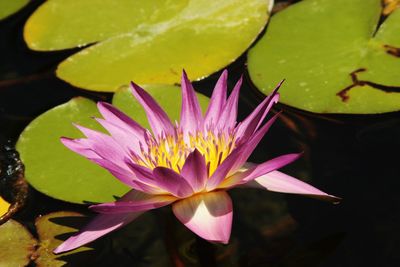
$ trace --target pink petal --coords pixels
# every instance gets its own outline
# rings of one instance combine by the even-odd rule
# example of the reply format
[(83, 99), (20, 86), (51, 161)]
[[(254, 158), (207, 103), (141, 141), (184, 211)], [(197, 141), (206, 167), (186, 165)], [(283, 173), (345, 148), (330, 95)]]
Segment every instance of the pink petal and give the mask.
[(63, 144), (65, 146), (69, 149), (89, 159), (93, 159), (100, 158), (99, 155), (92, 150), (90, 144), (89, 145), (88, 139), (83, 138), (79, 139), (72, 139), (65, 137), (61, 137), (60, 140)]
[(273, 171), (263, 175), (248, 183), (244, 186), (259, 188), (264, 188), (270, 191), (285, 193), (305, 195), (321, 199), (330, 201), (334, 203), (338, 203), (341, 199), (332, 195), (330, 195), (302, 181), (281, 172), (277, 171)]
[(240, 90), (242, 83), (242, 77), (241, 77), (236, 84), (225, 105), (221, 114), (218, 119), (218, 123), (216, 126), (217, 129), (232, 129), (235, 127), (237, 118), (238, 103)]
[(143, 107), (145, 111), (150, 125), (155, 136), (157, 137), (161, 136), (163, 132), (167, 134), (174, 134), (174, 127), (167, 115), (163, 110), (151, 96), (143, 89), (137, 85), (135, 83), (131, 82), (132, 93), (139, 102)]
[(194, 89), (192, 85), (189, 80), (185, 71), (183, 71), (181, 84), (182, 90), (182, 106), (181, 111), (180, 126), (184, 132), (195, 133), (199, 129), (203, 130), (203, 126), (204, 122), (201, 109)]
[(152, 195), (143, 193), (135, 190), (132, 190), (124, 196), (124, 200), (119, 201), (115, 202), (105, 203), (90, 206), (89, 208), (94, 211), (101, 213), (105, 213), (109, 214), (133, 212), (145, 211), (162, 207), (172, 203), (178, 199), (174, 197), (169, 195)]
[(126, 167), (125, 160), (129, 156), (123, 148), (110, 136), (100, 132), (95, 131), (79, 125), (75, 125), (88, 139), (85, 141), (92, 151), (99, 155), (99, 157), (106, 159), (112, 162), (117, 165)]
[(236, 133), (237, 138), (243, 140), (244, 143), (260, 126), (270, 110), (273, 105), (278, 102), (279, 98), (279, 94), (276, 93), (284, 81), (283, 79), (277, 86), (271, 94), (263, 100), (249, 116), (238, 125)]
[(106, 214), (100, 214), (95, 217), (92, 221), (76, 234), (69, 238), (59, 246), (53, 251), (56, 254), (72, 250), (79, 247), (84, 245), (109, 233), (129, 223), (135, 219), (144, 212), (136, 212), (134, 213)]
[(137, 187), (132, 187), (140, 191), (151, 194), (168, 194), (169, 192), (165, 190), (158, 187), (157, 182), (153, 174), (152, 170), (151, 170), (147, 168), (136, 164), (132, 162), (127, 162), (128, 165), (130, 169), (135, 175), (135, 180), (134, 182)]
[(206, 125), (210, 124), (211, 122), (214, 126), (218, 121), (218, 119), (225, 105), (227, 96), (227, 81), (228, 71), (224, 70), (217, 82), (213, 91), (209, 104), (208, 108), (205, 115), (205, 119), (204, 120)]
[(96, 163), (107, 170), (115, 177), (122, 182), (131, 187), (136, 188), (136, 184), (134, 182), (135, 177), (134, 173), (131, 172), (111, 162), (106, 159), (93, 159), (92, 161)]
[(97, 118), (96, 117), (96, 121), (100, 123), (110, 134), (115, 141), (122, 147), (127, 151), (140, 151), (140, 144), (145, 144), (143, 136), (139, 137), (142, 139), (138, 139), (136, 135), (134, 135), (129, 131), (115, 124), (109, 121)]
[(97, 102), (97, 106), (100, 112), (104, 119), (125, 130), (134, 136), (144, 144), (144, 136), (147, 130), (141, 126), (133, 120), (128, 116), (110, 104), (103, 102)]
[(236, 185), (246, 183), (265, 174), (283, 167), (288, 164), (298, 159), (303, 153), (297, 154), (288, 154), (277, 157), (260, 164), (252, 166), (248, 170), (241, 172), (236, 173), (223, 181), (218, 188), (228, 188), (233, 187)]
[(181, 174), (191, 186), (195, 192), (197, 192), (203, 189), (205, 185), (206, 181), (208, 177), (207, 172), (207, 168), (204, 156), (196, 149), (191, 153), (189, 154), (182, 168)]
[(228, 194), (224, 191), (216, 191), (203, 194), (197, 194), (189, 198), (177, 202), (172, 205), (173, 211), (176, 217), (188, 228), (199, 236), (211, 242), (218, 242), (226, 244), (228, 243), (230, 237), (233, 211), (232, 210), (232, 201)]
[(210, 178), (207, 181), (206, 187), (207, 191), (211, 191), (218, 187), (221, 182), (230, 174), (238, 170), (247, 160), (255, 148), (261, 140), (265, 134), (276, 120), (279, 114), (277, 114), (269, 120), (264, 126), (253, 135), (250, 138), (247, 142), (243, 143), (232, 152), (217, 168)]
[(153, 170), (153, 174), (158, 187), (169, 192), (171, 194), (179, 198), (184, 198), (189, 196), (194, 193), (192, 188), (186, 180), (179, 174), (172, 170), (168, 168), (162, 167), (157, 167)]

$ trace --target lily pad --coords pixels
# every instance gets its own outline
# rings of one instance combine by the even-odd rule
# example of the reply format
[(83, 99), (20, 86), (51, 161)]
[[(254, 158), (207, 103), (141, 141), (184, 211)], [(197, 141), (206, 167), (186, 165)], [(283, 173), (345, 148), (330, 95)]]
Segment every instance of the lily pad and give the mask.
[[(148, 93), (152, 95), (155, 99), (166, 112), (169, 117), (172, 121), (179, 121), (180, 117), (181, 90), (180, 87), (170, 85), (146, 85), (142, 87), (144, 87)], [(136, 121), (146, 128), (150, 128), (147, 119), (146, 115), (144, 110), (137, 100), (133, 96), (129, 87), (122, 87), (114, 94), (112, 102), (113, 104)], [(200, 106), (204, 112), (208, 108), (209, 98), (201, 94), (197, 93), (197, 96), (199, 100)]]
[(0, 267), (19, 267), (28, 265), (31, 257), (35, 249), (37, 242), (32, 236), (26, 228), (19, 223), (13, 220), (10, 220), (0, 226)]
[(119, 196), (128, 191), (127, 187), (116, 179), (104, 169), (73, 152), (67, 149), (60, 141), (60, 137), (63, 136), (74, 138), (83, 137), (79, 131), (71, 123), (76, 123), (94, 129), (102, 129), (91, 117), (95, 116), (100, 117), (96, 105), (93, 101), (79, 97), (71, 100), (46, 112), (38, 117), (27, 126), (20, 136), (16, 146), (22, 160), (25, 165), (25, 177), (32, 186), (39, 191), (54, 198), (76, 203), (113, 201), (115, 196)]
[(63, 242), (63, 240), (70, 236), (74, 232), (83, 227), (88, 220), (82, 214), (75, 212), (62, 211), (58, 212), (54, 212), (38, 218), (35, 223), (36, 228), (40, 242), (36, 254), (35, 262), (38, 267), (52, 267), (63, 266), (67, 263), (74, 266), (84, 266), (85, 264), (92, 254), (84, 253), (80, 253), (93, 249), (86, 247), (81, 247), (71, 252), (65, 253), (62, 256), (53, 254), (53, 250)]
[(382, 9), (380, 0), (355, 0), (351, 1), (343, 0), (308, 0), (294, 4), (273, 16), (266, 33), (248, 54), (248, 66), (251, 79), (261, 92), (268, 94), (281, 79), (286, 78), (285, 84), (281, 90), (281, 102), (294, 107), (317, 113), (344, 113), (355, 114), (382, 113), (400, 110), (400, 76), (398, 75), (400, 67), (400, 10), (395, 11), (379, 26), (379, 22)]
[(48, 51), (82, 46), (91, 43), (98, 42), (63, 61), (58, 67), (57, 72), (58, 77), (78, 87), (96, 91), (114, 91), (131, 80), (141, 84), (170, 84), (179, 83), (182, 68), (190, 70), (190, 76), (194, 79), (201, 79), (231, 63), (247, 49), (264, 27), (268, 19), (268, 12), (274, 0), (225, 1), (221, 0), (151, 1), (104, 1), (96, 0), (74, 1), (51, 0), (45, 2), (30, 18), (25, 25), (24, 34), (28, 46), (35, 50)]
[(7, 213), (9, 206), (10, 208), (10, 203), (9, 203), (0, 196), (0, 217)]
[(1, 20), (13, 14), (19, 10), (26, 5), (29, 1), (30, 0), (11, 0), (13, 1), (7, 0), (0, 0), (0, 20)]

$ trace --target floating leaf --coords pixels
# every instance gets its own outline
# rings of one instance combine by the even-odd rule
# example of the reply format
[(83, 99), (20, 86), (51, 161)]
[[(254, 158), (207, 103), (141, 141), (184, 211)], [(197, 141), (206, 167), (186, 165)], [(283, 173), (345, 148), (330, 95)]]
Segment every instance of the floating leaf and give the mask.
[(141, 84), (174, 84), (180, 81), (181, 72), (183, 68), (189, 69), (192, 79), (200, 79), (222, 68), (232, 62), (248, 48), (266, 24), (268, 17), (268, 9), (273, 2), (272, 0), (226, 1), (221, 0), (151, 1), (105, 1), (95, 0), (73, 1), (51, 0), (46, 2), (28, 19), (24, 32), (25, 39), (29, 47), (36, 50), (53, 50), (69, 48), (95, 42), (100, 42), (70, 57), (59, 65), (57, 71), (58, 77), (76, 86), (97, 91), (114, 91), (131, 80)]
[(9, 203), (0, 196), (0, 217), (4, 215), (8, 210), (9, 206), (10, 208), (10, 203)]
[(37, 242), (32, 236), (26, 228), (19, 223), (13, 220), (10, 220), (0, 226), (0, 267), (18, 267), (25, 266), (29, 264), (31, 255), (32, 255), (35, 249)]
[(40, 267), (52, 267), (63, 266), (67, 263), (73, 266), (84, 266), (88, 259), (92, 261), (94, 260), (89, 258), (93, 254), (84, 253), (80, 253), (91, 249), (87, 247), (81, 247), (71, 252), (65, 253), (62, 255), (54, 255), (53, 250), (63, 242), (62, 238), (66, 238), (78, 229), (83, 227), (88, 220), (82, 214), (75, 212), (59, 211), (61, 212), (54, 212), (38, 218), (35, 223), (36, 228), (40, 242), (36, 254), (37, 255), (35, 261), (36, 265)]
[[(144, 87), (156, 100), (166, 112), (172, 121), (179, 121), (180, 115), (181, 91), (179, 87), (171, 85), (145, 85)], [(133, 96), (129, 87), (123, 87), (115, 93), (112, 101), (114, 105), (127, 114), (133, 118), (144, 127), (150, 128), (147, 119), (145, 112), (141, 105), (139, 103)], [(204, 113), (208, 105), (209, 98), (201, 94), (197, 94), (201, 107)]]
[(119, 196), (128, 191), (127, 187), (116, 179), (104, 169), (67, 149), (60, 141), (60, 137), (63, 136), (74, 138), (82, 137), (81, 133), (71, 124), (76, 123), (91, 128), (102, 129), (91, 117), (100, 115), (97, 110), (95, 103), (87, 99), (79, 97), (73, 99), (66, 103), (56, 107), (39, 116), (27, 126), (21, 135), (17, 143), (17, 149), (25, 166), (25, 177), (32, 186), (39, 191), (54, 198), (76, 203), (113, 201), (115, 195)]
[(0, 0), (0, 20), (1, 20), (13, 14), (19, 10), (29, 2), (29, 0)]
[(255, 85), (265, 94), (269, 93), (280, 79), (286, 78), (285, 86), (281, 90), (281, 102), (308, 111), (320, 113), (380, 113), (400, 110), (400, 77), (399, 73), (400, 65), (400, 10), (394, 11), (377, 29), (382, 7), (380, 0), (355, 0), (351, 1), (343, 0), (308, 0), (297, 3), (278, 13), (272, 19), (265, 35), (248, 53), (248, 64), (250, 76)]

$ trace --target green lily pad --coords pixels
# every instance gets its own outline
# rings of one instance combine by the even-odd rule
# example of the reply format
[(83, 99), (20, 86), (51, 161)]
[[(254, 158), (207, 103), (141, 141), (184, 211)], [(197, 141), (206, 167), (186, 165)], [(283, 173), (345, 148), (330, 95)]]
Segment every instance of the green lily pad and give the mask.
[(91, 253), (80, 253), (82, 252), (92, 250), (91, 248), (85, 247), (81, 247), (73, 251), (59, 255), (55, 255), (52, 251), (68, 237), (79, 229), (83, 227), (88, 220), (82, 214), (75, 212), (61, 211), (48, 214), (37, 218), (35, 224), (40, 242), (36, 252), (36, 257), (35, 262), (38, 267), (52, 267), (63, 266), (67, 263), (74, 266), (83, 266), (90, 257)]
[[(176, 86), (170, 85), (146, 85), (142, 87), (144, 87), (148, 93), (152, 95), (155, 99), (166, 112), (169, 117), (172, 121), (179, 121), (180, 117), (181, 93), (181, 88)], [(126, 86), (121, 88), (114, 94), (112, 102), (113, 104), (136, 121), (146, 128), (150, 127), (148, 123), (146, 115), (144, 110), (137, 100), (134, 97), (131, 92), (130, 88)], [(208, 108), (209, 98), (201, 94), (197, 93), (197, 96), (199, 100), (200, 106), (204, 112)]]
[(19, 10), (26, 5), (29, 1), (30, 0), (0, 0), (0, 20), (1, 20), (13, 14)]
[(213, 73), (234, 61), (247, 49), (264, 27), (268, 19), (268, 10), (273, 2), (272, 0), (226, 1), (221, 0), (151, 1), (109, 1), (110, 3), (98, 0), (73, 1), (51, 0), (45, 2), (30, 18), (25, 26), (24, 35), (29, 47), (36, 50), (55, 50), (81, 46), (89, 43), (98, 42), (63, 61), (58, 67), (57, 72), (58, 77), (78, 87), (96, 91), (114, 91), (131, 80), (141, 84), (172, 84), (179, 83), (182, 69), (190, 70), (190, 78), (200, 79)]
[(281, 102), (300, 109), (318, 113), (342, 113), (355, 114), (382, 113), (400, 110), (400, 75), (398, 75), (400, 67), (400, 10), (394, 11), (382, 24), (378, 25), (382, 8), (380, 0), (355, 0), (351, 1), (343, 0), (306, 0), (293, 5), (273, 16), (271, 20), (266, 33), (248, 54), (248, 66), (251, 79), (261, 92), (268, 94), (281, 79), (286, 78), (286, 82), (281, 90)]
[(128, 191), (128, 187), (115, 178), (104, 169), (81, 156), (67, 149), (60, 141), (61, 136), (76, 138), (84, 136), (71, 124), (76, 123), (94, 129), (102, 129), (91, 117), (100, 115), (97, 110), (95, 103), (87, 99), (79, 97), (71, 100), (46, 112), (38, 117), (27, 126), (20, 136), (18, 141), (16, 147), (25, 166), (25, 177), (30, 184), (36, 189), (41, 192), (52, 197), (66, 201), (76, 203), (113, 201), (115, 196), (119, 196)]
[(0, 226), (0, 267), (19, 267), (28, 265), (31, 257), (35, 249), (37, 242), (26, 228), (19, 223), (13, 220), (10, 220)]

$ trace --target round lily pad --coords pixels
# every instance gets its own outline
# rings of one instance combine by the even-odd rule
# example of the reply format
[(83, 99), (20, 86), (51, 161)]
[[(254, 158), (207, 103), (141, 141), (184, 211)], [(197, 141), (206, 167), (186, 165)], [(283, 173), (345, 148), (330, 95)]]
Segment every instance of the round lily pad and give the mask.
[[(181, 105), (181, 91), (180, 87), (171, 85), (146, 85), (142, 87), (144, 87), (148, 93), (152, 95), (154, 98), (166, 112), (169, 117), (172, 121), (179, 121), (180, 117)], [(132, 94), (130, 88), (126, 86), (121, 88), (114, 94), (112, 102), (113, 104), (136, 121), (146, 128), (150, 128), (147, 119), (144, 109), (142, 107)], [(208, 108), (209, 98), (201, 94), (197, 93), (197, 96), (199, 100), (200, 106), (204, 112)]]
[(301, 109), (317, 113), (338, 113), (357, 114), (382, 113), (400, 110), (400, 43), (400, 9), (396, 10), (380, 24), (381, 13), (382, 9), (380, 0), (307, 0), (292, 5), (272, 17), (266, 33), (254, 47), (248, 52), (248, 68), (251, 79), (261, 92), (268, 94), (281, 79), (286, 78), (285, 85), (280, 89), (282, 103)]
[(16, 267), (27, 266), (34, 251), (36, 246), (37, 242), (32, 236), (26, 228), (19, 223), (13, 220), (10, 220), (0, 226), (0, 267)]
[(102, 129), (92, 118), (93, 116), (100, 117), (96, 105), (93, 101), (80, 97), (71, 100), (44, 113), (31, 122), (25, 129), (20, 136), (16, 146), (22, 160), (25, 166), (25, 177), (30, 184), (36, 189), (41, 192), (52, 197), (66, 201), (75, 203), (98, 202), (106, 202), (115, 200), (114, 196), (121, 196), (130, 189), (114, 177), (104, 169), (81, 156), (67, 149), (60, 141), (60, 137), (64, 136), (73, 138), (84, 137), (71, 123), (76, 123), (94, 129)]
[(205, 0), (173, 1), (169, 0), (135, 1), (110, 1), (90, 0), (76, 1), (48, 0), (27, 21), (24, 31), (24, 37), (29, 47), (36, 50), (48, 51), (69, 48), (96, 42), (98, 43), (86, 48), (62, 62), (58, 67), (57, 72), (58, 77), (78, 87), (96, 91), (114, 91), (132, 79), (139, 84), (174, 84), (179, 82), (182, 69), (190, 70), (190, 77), (196, 80), (208, 76), (232, 62), (246, 50), (265, 26), (273, 0), (253, 0), (243, 1)]
[(0, 20), (1, 20), (13, 14), (19, 10), (26, 5), (29, 1), (30, 0), (11, 0), (13, 1), (7, 0), (1, 0), (0, 3)]

